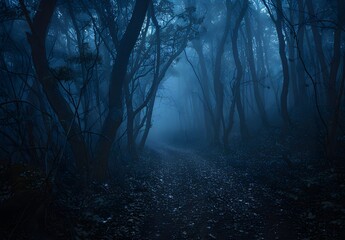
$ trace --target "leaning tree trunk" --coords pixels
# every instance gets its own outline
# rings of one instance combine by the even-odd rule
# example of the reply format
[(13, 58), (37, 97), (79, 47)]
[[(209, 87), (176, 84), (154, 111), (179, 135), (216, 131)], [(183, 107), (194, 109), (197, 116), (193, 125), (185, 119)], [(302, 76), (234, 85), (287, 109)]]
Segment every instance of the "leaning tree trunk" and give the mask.
[(123, 106), (123, 87), (126, 75), (130, 55), (134, 47), (142, 27), (149, 4), (150, 0), (137, 0), (135, 4), (132, 16), (124, 34), (119, 44), (118, 51), (112, 71), (111, 76), (111, 80), (109, 88), (109, 110), (102, 127), (101, 136), (96, 145), (96, 158), (98, 162), (98, 166), (96, 172), (96, 177), (100, 180), (104, 180), (107, 176), (108, 160), (110, 156), (112, 145), (116, 137), (117, 131), (122, 122)]
[[(152, 124), (152, 119), (155, 101), (159, 85), (164, 78), (167, 71), (175, 59), (180, 55), (187, 45), (188, 39), (186, 38), (184, 42), (180, 47), (170, 58), (160, 72), (157, 72), (157, 74), (155, 77), (154, 84), (151, 88), (152, 94), (146, 99), (145, 104), (142, 104), (142, 106), (147, 106), (146, 121), (145, 129), (139, 144), (139, 149), (142, 150), (145, 146)], [(141, 107), (136, 110), (136, 112), (137, 112), (141, 111)]]
[(151, 98), (150, 102), (147, 107), (146, 122), (144, 132), (142, 136), (141, 140), (139, 144), (139, 148), (140, 150), (144, 149), (149, 133), (152, 126), (152, 120), (153, 112), (155, 101), (155, 94), (153, 98)]
[(135, 115), (139, 113), (147, 105), (146, 122), (145, 129), (143, 134), (139, 145), (139, 149), (142, 150), (146, 143), (152, 124), (152, 118), (155, 102), (155, 100), (159, 85), (164, 78), (166, 73), (175, 59), (179, 56), (186, 47), (188, 42), (188, 36), (191, 30), (191, 26), (190, 24), (186, 35), (184, 40), (179, 49), (173, 54), (170, 57), (162, 68), (160, 67), (161, 63), (160, 58), (161, 60), (160, 51), (161, 42), (160, 33), (160, 27), (154, 13), (153, 5), (151, 5), (152, 19), (154, 24), (156, 28), (157, 46), (157, 61), (155, 69), (153, 83), (150, 90), (148, 95), (144, 102), (140, 107), (135, 110)]
[[(143, 57), (147, 54), (139, 54), (144, 52), (144, 47), (146, 43), (146, 36), (150, 25), (149, 23), (151, 18), (147, 18), (147, 22), (144, 30), (142, 31), (141, 36), (140, 43), (137, 50), (136, 58), (133, 62), (133, 64), (131, 67), (131, 71), (127, 74), (126, 79), (124, 86), (124, 93), (126, 106), (127, 120), (127, 149), (128, 153), (132, 160), (138, 159), (138, 153), (136, 143), (137, 134), (135, 130), (136, 119), (140, 120), (136, 115), (141, 112), (134, 111), (133, 100), (134, 96), (135, 88), (129, 86), (131, 85), (135, 85), (134, 78), (135, 75), (141, 66), (142, 57)], [(157, 55), (160, 55), (160, 44), (157, 44)], [(156, 62), (160, 62), (158, 57)], [(157, 34), (159, 39), (159, 30)], [(160, 42), (158, 39), (157, 42)], [(152, 2), (151, 5), (153, 7)]]
[(136, 142), (134, 132), (134, 123), (135, 117), (133, 109), (132, 98), (133, 92), (132, 94), (129, 92), (128, 85), (127, 83), (125, 87), (125, 95), (127, 111), (127, 147), (128, 153), (133, 160), (137, 159), (138, 157), (137, 153)]
[(47, 59), (45, 43), (50, 21), (54, 12), (57, 0), (42, 0), (39, 5), (38, 10), (33, 19), (31, 20), (24, 4), (23, 0), (20, 3), (32, 33), (27, 33), (27, 38), (31, 48), (33, 61), (37, 76), (37, 79), (41, 84), (46, 95), (50, 105), (57, 116), (59, 121), (65, 132), (67, 140), (71, 147), (76, 163), (77, 169), (82, 173), (87, 173), (88, 164), (90, 157), (88, 149), (81, 133), (80, 126), (76, 123), (75, 114), (72, 110), (60, 91), (58, 81), (53, 76), (49, 68), (49, 64)]

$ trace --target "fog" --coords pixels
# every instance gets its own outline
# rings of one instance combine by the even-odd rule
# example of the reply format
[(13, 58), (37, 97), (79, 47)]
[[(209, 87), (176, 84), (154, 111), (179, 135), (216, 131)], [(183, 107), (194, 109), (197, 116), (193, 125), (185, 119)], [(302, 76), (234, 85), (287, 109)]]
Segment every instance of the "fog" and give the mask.
[(345, 0), (101, 0), (1, 0), (0, 8), (0, 239), (342, 239), (345, 235), (345, 35)]
[(170, 77), (163, 83), (159, 94), (164, 95), (158, 99), (157, 104), (154, 109), (153, 120), (153, 124), (150, 135), (148, 140), (152, 143), (162, 141), (167, 141), (169, 136), (181, 132), (181, 125), (179, 115), (179, 110), (176, 105), (176, 100), (181, 101), (181, 103), (185, 103), (186, 99), (179, 98), (181, 90), (180, 86), (181, 82), (181, 78), (175, 77)]
[(192, 109), (190, 98), (198, 98), (198, 89), (199, 89), (197, 81), (193, 75), (186, 60), (183, 56), (175, 66), (168, 72), (168, 76), (161, 85), (161, 89), (158, 93), (158, 100), (154, 110), (153, 121), (156, 124), (153, 124), (149, 139), (152, 142), (167, 142), (172, 141), (175, 137), (182, 141), (188, 141), (188, 135), (193, 133), (191, 132), (197, 130), (202, 132), (203, 122), (199, 120), (202, 119), (202, 115), (198, 114), (195, 116), (191, 115)]

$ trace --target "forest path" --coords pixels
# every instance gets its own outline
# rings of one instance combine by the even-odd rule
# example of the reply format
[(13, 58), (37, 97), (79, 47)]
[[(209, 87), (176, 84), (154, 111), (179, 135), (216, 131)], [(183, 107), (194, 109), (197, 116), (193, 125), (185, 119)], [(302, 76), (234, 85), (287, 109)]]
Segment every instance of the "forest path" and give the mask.
[(263, 185), (259, 185), (252, 181), (247, 173), (236, 170), (228, 166), (224, 168), (201, 156), (193, 150), (164, 146), (160, 146), (157, 151), (161, 158), (160, 165), (152, 175), (153, 180), (150, 184), (150, 197), (149, 208), (141, 235), (146, 239), (279, 239), (296, 239), (289, 230), (289, 225), (282, 215), (284, 215), (283, 209), (280, 208), (280, 201)]

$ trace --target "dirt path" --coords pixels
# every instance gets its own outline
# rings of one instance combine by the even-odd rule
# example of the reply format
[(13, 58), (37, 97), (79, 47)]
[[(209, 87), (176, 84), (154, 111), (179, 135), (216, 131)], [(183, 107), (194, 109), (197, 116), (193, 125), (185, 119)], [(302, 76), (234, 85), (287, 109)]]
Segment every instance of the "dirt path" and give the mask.
[[(69, 182), (60, 184), (60, 192), (54, 195), (53, 202), (44, 214), (44, 224), (50, 223), (41, 227), (37, 233), (42, 235), (41, 239), (62, 239), (131, 239), (135, 240), (154, 239), (299, 239), (344, 239), (345, 234), (344, 225), (344, 188), (342, 175), (327, 172), (328, 179), (321, 175), (306, 177), (311, 173), (302, 168), (284, 169), (285, 165), (272, 165), (272, 161), (259, 163), (262, 158), (254, 153), (252, 161), (244, 150), (242, 154), (234, 152), (226, 156), (216, 153), (201, 153), (195, 150), (166, 146), (156, 147), (154, 151), (147, 151), (140, 160), (123, 166), (110, 184), (92, 183), (87, 192), (76, 191), (76, 185), (67, 186)], [(24, 224), (17, 236), (33, 236), (33, 230)], [(0, 228), (0, 239), (9, 239), (13, 229)], [(9, 185), (0, 192), (1, 197), (8, 195)], [(18, 208), (15, 206), (14, 210), (7, 211), (9, 216)], [(47, 236), (40, 231), (43, 228), (47, 229)], [(37, 186), (43, 182), (38, 178)], [(15, 239), (30, 239), (24, 237)], [(32, 219), (37, 219), (35, 214)]]
[(151, 201), (142, 232), (145, 239), (297, 239), (292, 233), (290, 223), (294, 219), (286, 219), (284, 210), (281, 206), (281, 200), (274, 197), (268, 189), (253, 182), (247, 174), (236, 171), (228, 167), (225, 169), (205, 159), (193, 151), (164, 146), (158, 149), (162, 164), (152, 176), (154, 180), (150, 184)]

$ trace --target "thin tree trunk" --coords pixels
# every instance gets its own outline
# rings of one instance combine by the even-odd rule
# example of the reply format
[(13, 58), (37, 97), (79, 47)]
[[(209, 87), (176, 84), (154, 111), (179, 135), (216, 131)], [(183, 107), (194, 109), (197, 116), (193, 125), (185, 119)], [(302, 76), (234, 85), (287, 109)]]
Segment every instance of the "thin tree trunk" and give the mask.
[[(268, 87), (266, 86), (267, 68), (265, 64), (264, 49), (263, 50), (264, 45), (263, 40), (263, 35), (262, 37), (263, 32), (261, 30), (263, 26), (259, 14), (256, 18), (257, 24), (255, 28), (255, 33), (256, 49), (257, 63), (259, 70), (259, 75), (258, 73), (259, 78), (258, 80), (261, 84), (263, 87), (261, 91), (260, 90), (261, 94), (263, 103), (265, 103), (265, 91)], [(266, 115), (267, 117), (267, 112)]]
[[(188, 41), (188, 36), (191, 29), (191, 25), (190, 25), (183, 43), (180, 47), (174, 54), (170, 56), (169, 60), (166, 63), (163, 68), (160, 68), (160, 48), (159, 50), (161, 40), (160, 39), (160, 30), (159, 32), (160, 27), (156, 18), (155, 17), (154, 12), (152, 19), (157, 30), (157, 43), (158, 41), (157, 58), (156, 68), (155, 70), (153, 84), (146, 99), (145, 99), (143, 104), (138, 108), (135, 111), (136, 114), (140, 112), (146, 105), (147, 107), (146, 120), (146, 124), (144, 132), (139, 145), (139, 149), (142, 150), (146, 143), (148, 136), (150, 130), (152, 125), (152, 118), (154, 107), (156, 96), (158, 89), (159, 85), (164, 78), (167, 71), (175, 59), (180, 55), (187, 45)], [(152, 4), (152, 13), (154, 10)]]
[[(299, 16), (297, 17), (299, 18), (298, 22), (299, 26), (297, 36), (298, 46), (302, 59), (304, 55), (304, 45), (305, 25), (305, 21), (304, 4), (304, 0), (299, 0), (301, 1), (297, 1), (298, 7)], [(301, 104), (305, 104), (307, 91), (306, 90), (306, 86), (305, 75), (302, 60), (301, 58), (298, 58), (297, 70), (298, 80), (298, 102)]]
[(309, 20), (316, 21), (311, 24), (311, 27), (314, 38), (315, 45), (317, 56), (321, 67), (322, 77), (325, 85), (327, 89), (329, 87), (328, 86), (327, 82), (329, 78), (327, 77), (329, 76), (327, 62), (324, 53), (322, 43), (322, 38), (318, 29), (316, 23), (318, 20), (315, 13), (313, 3), (314, 1), (310, 0), (306, 0), (306, 3), (309, 13), (311, 19)]
[(345, 24), (345, 19), (344, 12), (339, 9), (345, 9), (345, 4), (343, 0), (338, 0), (338, 19), (337, 27), (334, 32), (333, 55), (331, 62), (330, 74), (329, 79), (328, 88), (327, 90), (328, 94), (329, 110), (333, 112), (335, 108), (337, 95), (336, 87), (337, 83), (337, 79), (339, 70), (341, 54), (341, 45), (342, 41), (341, 38), (342, 32), (342, 28)]
[(343, 75), (341, 80), (338, 94), (336, 97), (335, 104), (335, 108), (331, 119), (328, 133), (327, 137), (326, 148), (326, 156), (328, 160), (332, 163), (334, 163), (335, 159), (335, 155), (337, 144), (337, 132), (341, 110), (341, 104), (342, 98), (344, 94), (345, 86), (344, 88), (345, 82), (345, 55), (344, 53), (343, 62)]
[(253, 82), (253, 87), (255, 99), (263, 125), (266, 127), (269, 125), (268, 122), (266, 112), (264, 106), (264, 105), (260, 92), (259, 87), (259, 83), (255, 65), (253, 49), (253, 38), (251, 29), (250, 16), (247, 14), (245, 18), (245, 23), (247, 35), (246, 52), (247, 59), (248, 61), (251, 74)]
[[(292, 93), (290, 96), (291, 102), (293, 103), (293, 107), (299, 105), (298, 96), (297, 72), (296, 55), (296, 51), (294, 43), (295, 43), (294, 39), (294, 35), (293, 31), (289, 30), (288, 28), (284, 28), (284, 33), (285, 33), (288, 51), (289, 69), (289, 73), (291, 85)], [(289, 20), (288, 20), (291, 25), (290, 27), (294, 28), (295, 24), (294, 13), (294, 6), (292, 2), (288, 0), (289, 6)]]
[(338, 0), (338, 25), (334, 33), (334, 40), (333, 57), (331, 62), (331, 66), (329, 84), (328, 92), (329, 98), (330, 110), (332, 114), (329, 125), (329, 130), (327, 138), (327, 158), (333, 162), (335, 154), (336, 146), (336, 141), (338, 125), (340, 115), (341, 101), (342, 97), (344, 93), (345, 71), (345, 54), (343, 60), (343, 65), (342, 78), (340, 84), (339, 92), (336, 91), (337, 79), (340, 64), (341, 40), (342, 28), (345, 24), (345, 17), (343, 13), (340, 9), (344, 9), (345, 4), (342, 0)]
[[(205, 126), (207, 133), (207, 138), (211, 140), (213, 134), (215, 130), (215, 124), (212, 123), (215, 122), (213, 118), (213, 112), (210, 99), (210, 94), (208, 80), (208, 72), (207, 70), (205, 57), (202, 48), (202, 46), (199, 40), (193, 42), (193, 46), (198, 55), (199, 59), (201, 74), (200, 84), (202, 89), (203, 97), (204, 101), (203, 106), (205, 122)], [(212, 127), (214, 131), (212, 131), (210, 127)]]
[[(225, 129), (223, 137), (223, 142), (225, 150), (229, 145), (229, 136), (232, 130), (234, 123), (234, 115), (235, 111), (236, 99), (234, 98), (231, 102), (231, 104), (229, 110), (229, 117), (228, 124)], [(235, 95), (235, 93), (233, 90), (233, 95)]]
[(68, 11), (71, 17), (73, 27), (76, 33), (77, 40), (77, 44), (79, 57), (81, 61), (80, 68), (82, 75), (82, 79), (85, 91), (79, 96), (83, 99), (83, 110), (84, 114), (83, 115), (84, 129), (88, 129), (88, 117), (90, 106), (89, 97), (90, 99), (89, 93), (89, 89), (87, 81), (86, 66), (85, 61), (81, 58), (85, 58), (85, 49), (86, 51), (84, 44), (82, 34), (78, 26), (77, 20), (75, 14), (73, 10), (73, 5), (72, 7), (71, 2), (67, 1)]
[(155, 95), (151, 100), (147, 107), (147, 115), (145, 129), (139, 145), (139, 149), (142, 150), (145, 146), (149, 133), (150, 129), (152, 125), (152, 118), (155, 101)]

